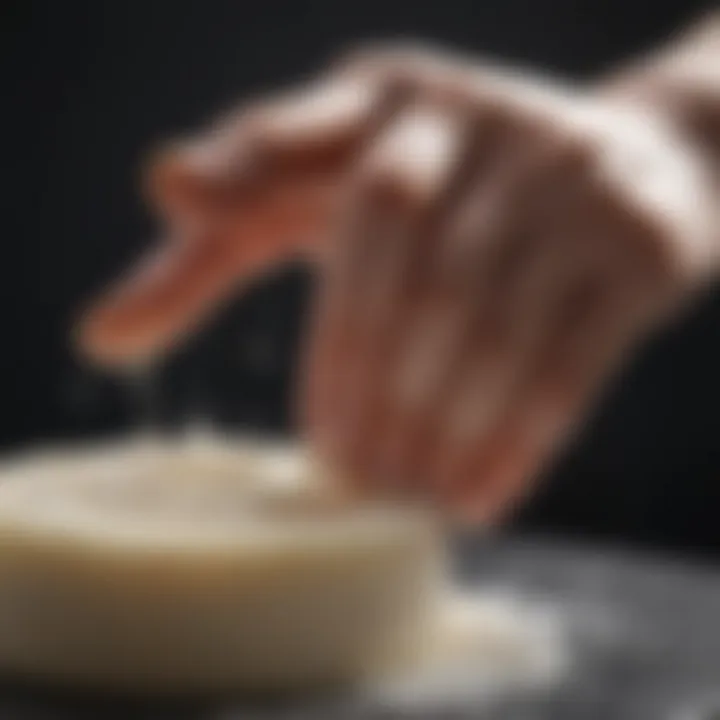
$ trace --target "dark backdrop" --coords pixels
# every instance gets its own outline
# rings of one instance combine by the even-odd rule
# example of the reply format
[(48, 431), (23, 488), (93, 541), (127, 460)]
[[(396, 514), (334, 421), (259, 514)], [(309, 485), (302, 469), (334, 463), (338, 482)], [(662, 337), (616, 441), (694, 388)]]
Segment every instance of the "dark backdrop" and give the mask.
[[(70, 319), (87, 296), (139, 252), (151, 236), (152, 226), (136, 196), (137, 165), (145, 150), (161, 137), (192, 127), (237, 99), (305, 75), (351, 41), (381, 36), (425, 38), (587, 79), (638, 50), (654, 45), (708, 4), (686, 0), (484, 0), (409, 2), (242, 2), (238, 0), (130, 0), (70, 2), (18, 0), (3, 4), (3, 169), (5, 173), (2, 280), (4, 318), (0, 381), (0, 444), (7, 449), (44, 439), (110, 432), (137, 422), (136, 396), (115, 379), (97, 376), (76, 364), (68, 346)], [(720, 451), (714, 412), (720, 399), (720, 299), (711, 296), (691, 318), (659, 337), (628, 372), (582, 440), (558, 463), (543, 491), (520, 520), (521, 525), (704, 552), (720, 553)], [(282, 431), (287, 429), (292, 365), (310, 281), (298, 270), (267, 281), (243, 298), (161, 373), (154, 411), (170, 422), (194, 413), (208, 414), (229, 423)]]

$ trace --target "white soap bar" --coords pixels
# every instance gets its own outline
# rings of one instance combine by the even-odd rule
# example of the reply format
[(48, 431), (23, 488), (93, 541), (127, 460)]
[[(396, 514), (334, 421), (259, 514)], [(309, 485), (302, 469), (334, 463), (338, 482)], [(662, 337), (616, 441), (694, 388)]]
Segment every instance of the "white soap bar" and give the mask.
[(0, 473), (0, 669), (52, 681), (127, 691), (204, 691), (222, 689), (269, 690), (348, 681), (380, 673), (418, 652), (438, 611), (442, 569), (440, 543), (431, 521), (415, 511), (348, 505), (333, 499), (313, 476), (302, 453), (287, 447), (202, 439), (130, 441), (104, 448), (79, 448), (33, 454), (6, 463)]

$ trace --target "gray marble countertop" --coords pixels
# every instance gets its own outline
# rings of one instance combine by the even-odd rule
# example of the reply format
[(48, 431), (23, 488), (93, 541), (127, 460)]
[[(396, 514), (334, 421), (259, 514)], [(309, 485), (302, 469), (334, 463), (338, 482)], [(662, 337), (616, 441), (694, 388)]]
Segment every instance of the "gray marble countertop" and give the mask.
[(491, 707), (475, 707), (471, 702), (450, 707), (425, 707), (417, 710), (367, 707), (349, 697), (299, 700), (273, 704), (227, 699), (222, 701), (130, 702), (117, 699), (54, 692), (7, 682), (0, 686), (0, 720), (248, 720), (257, 719), (391, 720), (395, 718), (505, 720), (715, 720), (720, 719), (720, 570), (662, 558), (533, 538), (484, 541), (470, 539), (457, 542), (457, 571), (464, 584), (501, 587), (562, 607), (568, 619), (575, 652), (572, 678), (546, 694)]

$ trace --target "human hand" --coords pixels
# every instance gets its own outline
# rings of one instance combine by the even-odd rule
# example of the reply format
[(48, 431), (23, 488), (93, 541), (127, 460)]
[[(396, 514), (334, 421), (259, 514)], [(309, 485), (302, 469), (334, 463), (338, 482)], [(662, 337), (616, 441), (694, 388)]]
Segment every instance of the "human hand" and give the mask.
[(435, 53), (389, 48), (362, 53), (304, 92), (254, 105), (222, 123), (204, 138), (168, 151), (150, 168), (149, 191), (171, 231), (159, 254), (104, 298), (82, 323), (82, 344), (95, 359), (116, 363), (146, 358), (179, 342), (238, 282), (298, 253), (310, 253), (322, 278), (304, 369), (301, 407), (305, 430), (327, 459), (364, 492), (419, 495), (473, 520), (495, 519), (510, 507), (586, 411), (606, 379), (645, 332), (680, 304), (714, 267), (710, 201), (702, 162), (662, 118), (622, 105)]

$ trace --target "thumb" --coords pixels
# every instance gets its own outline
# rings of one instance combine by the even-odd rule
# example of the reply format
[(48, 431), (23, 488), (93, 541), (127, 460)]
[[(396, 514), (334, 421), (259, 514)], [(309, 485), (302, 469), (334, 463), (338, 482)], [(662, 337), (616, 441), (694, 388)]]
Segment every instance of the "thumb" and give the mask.
[(231, 296), (241, 285), (278, 264), (296, 256), (311, 245), (324, 231), (326, 195), (323, 188), (306, 187), (303, 191), (295, 190), (243, 213), (242, 221), (229, 228), (218, 227), (176, 235), (164, 241), (94, 302), (78, 325), (77, 339), (81, 352), (92, 361), (104, 365), (126, 365), (144, 362), (176, 346), (199, 326), (205, 317)]
[(325, 236), (330, 195), (361, 142), (375, 95), (353, 81), (320, 84), (313, 92), (295, 94), (252, 110), (224, 123), (203, 142), (165, 153), (150, 169), (147, 186), (151, 201), (174, 226), (194, 228), (170, 239), (95, 303), (78, 325), (78, 340), (82, 353), (101, 364), (125, 364), (142, 361), (173, 346), (194, 329), (207, 314), (242, 282), (302, 251)]

